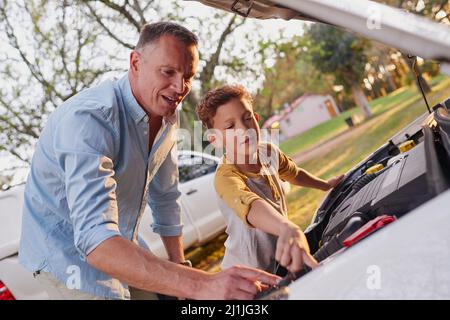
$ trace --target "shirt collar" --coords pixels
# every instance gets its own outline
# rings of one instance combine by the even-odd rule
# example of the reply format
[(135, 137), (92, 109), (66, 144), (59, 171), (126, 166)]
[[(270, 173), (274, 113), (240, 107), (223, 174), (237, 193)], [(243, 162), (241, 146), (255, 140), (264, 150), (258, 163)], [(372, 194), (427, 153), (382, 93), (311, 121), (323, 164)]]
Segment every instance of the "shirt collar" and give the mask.
[[(132, 92), (130, 82), (128, 76), (128, 71), (123, 77), (119, 79), (119, 86), (127, 109), (135, 122), (138, 123), (142, 121), (149, 122), (149, 117), (144, 110), (137, 101)], [(171, 115), (163, 118), (164, 122), (173, 125), (178, 122), (178, 109)]]

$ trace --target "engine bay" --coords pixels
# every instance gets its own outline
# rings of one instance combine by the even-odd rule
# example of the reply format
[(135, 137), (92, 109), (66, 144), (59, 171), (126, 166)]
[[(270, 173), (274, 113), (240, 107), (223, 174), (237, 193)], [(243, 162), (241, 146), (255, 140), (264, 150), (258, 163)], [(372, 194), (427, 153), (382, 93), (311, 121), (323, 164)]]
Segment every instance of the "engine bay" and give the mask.
[[(436, 105), (431, 114), (426, 113), (405, 128), (347, 173), (343, 181), (327, 195), (317, 210), (310, 225), (305, 231), (311, 252), (318, 262), (327, 263), (327, 259), (336, 255), (388, 224), (398, 219), (441, 193), (450, 187), (450, 99), (444, 103)], [(265, 297), (271, 299), (285, 299), (287, 292), (280, 287), (265, 293)], [(309, 268), (305, 267), (300, 273), (290, 275), (284, 279), (284, 286), (309, 272)]]

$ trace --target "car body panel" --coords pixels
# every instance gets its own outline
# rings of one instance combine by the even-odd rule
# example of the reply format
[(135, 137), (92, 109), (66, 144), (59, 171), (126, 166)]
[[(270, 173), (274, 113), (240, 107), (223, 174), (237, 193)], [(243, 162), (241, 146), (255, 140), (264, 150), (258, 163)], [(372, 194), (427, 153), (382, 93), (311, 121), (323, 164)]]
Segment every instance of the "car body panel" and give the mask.
[(4, 258), (17, 253), (19, 246), (19, 242), (21, 230), (23, 199), (24, 186), (22, 185), (14, 188), (14, 190), (0, 193), (0, 219), (1, 223), (0, 228), (0, 259)]
[(17, 254), (0, 260), (0, 279), (6, 286), (17, 300), (46, 300), (49, 298), (47, 293), (40, 283), (34, 279), (33, 275), (19, 263)]

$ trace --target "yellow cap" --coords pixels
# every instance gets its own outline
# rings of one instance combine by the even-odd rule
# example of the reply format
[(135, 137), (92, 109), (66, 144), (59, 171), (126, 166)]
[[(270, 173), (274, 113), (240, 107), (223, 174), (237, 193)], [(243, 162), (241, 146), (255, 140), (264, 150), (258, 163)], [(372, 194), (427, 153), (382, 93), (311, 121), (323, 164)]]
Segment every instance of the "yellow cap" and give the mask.
[(409, 140), (407, 141), (406, 141), (399, 146), (400, 153), (401, 152), (403, 153), (411, 149), (415, 146), (415, 142), (413, 140)]
[(381, 164), (377, 164), (375, 165), (374, 165), (368, 168), (365, 172), (365, 174), (371, 174), (379, 171), (383, 169), (384, 167), (385, 166)]

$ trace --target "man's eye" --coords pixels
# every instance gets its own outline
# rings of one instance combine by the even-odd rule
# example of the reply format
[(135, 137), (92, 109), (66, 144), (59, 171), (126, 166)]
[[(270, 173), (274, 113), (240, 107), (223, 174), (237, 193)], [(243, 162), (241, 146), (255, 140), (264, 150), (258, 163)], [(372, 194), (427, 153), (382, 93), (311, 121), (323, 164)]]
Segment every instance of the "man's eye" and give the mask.
[(163, 70), (163, 74), (165, 74), (167, 76), (171, 76), (175, 73), (174, 72), (173, 70)]
[(231, 129), (235, 126), (234, 125), (230, 125), (225, 128), (226, 129)]

